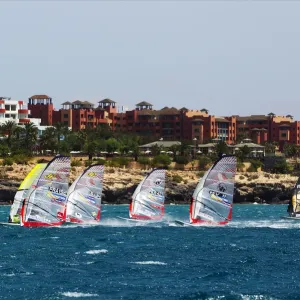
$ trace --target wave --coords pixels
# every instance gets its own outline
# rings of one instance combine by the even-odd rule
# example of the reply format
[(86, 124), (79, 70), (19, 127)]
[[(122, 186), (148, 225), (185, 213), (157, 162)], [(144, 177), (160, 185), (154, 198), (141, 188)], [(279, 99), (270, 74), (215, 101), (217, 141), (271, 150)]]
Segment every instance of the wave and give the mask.
[(166, 265), (168, 264), (163, 262), (157, 261), (140, 261), (136, 262), (131, 262), (135, 264), (146, 265)]
[(83, 297), (96, 297), (99, 295), (97, 294), (84, 293), (78, 292), (65, 292), (61, 293), (63, 296), (76, 298)]
[(296, 229), (300, 228), (300, 222), (295, 221), (279, 220), (259, 220), (255, 221), (233, 221), (226, 225), (226, 227), (237, 228), (264, 228), (283, 229)]
[(108, 253), (108, 250), (104, 249), (100, 249), (102, 250), (89, 250), (84, 253), (88, 254), (92, 254), (93, 256), (93, 254)]

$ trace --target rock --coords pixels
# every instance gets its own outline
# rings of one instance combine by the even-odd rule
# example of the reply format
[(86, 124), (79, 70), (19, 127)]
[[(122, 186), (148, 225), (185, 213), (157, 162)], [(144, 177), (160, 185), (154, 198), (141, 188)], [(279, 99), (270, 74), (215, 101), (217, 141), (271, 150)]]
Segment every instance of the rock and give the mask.
[[(234, 203), (247, 203), (251, 202), (264, 203), (287, 203), (291, 197), (294, 186), (297, 180), (296, 176), (273, 174), (261, 172), (259, 173), (237, 173), (236, 179), (234, 199)], [(112, 204), (126, 204), (130, 203), (133, 192), (148, 171), (134, 169), (112, 168), (105, 168), (102, 202)], [(166, 184), (166, 203), (189, 204), (191, 200), (194, 190), (199, 180), (199, 172), (195, 171), (190, 171), (168, 170)], [(0, 204), (6, 204), (12, 201), (20, 183), (29, 171), (32, 166), (28, 166), (28, 170), (22, 170), (19, 180), (0, 180)], [(73, 167), (71, 173), (70, 180), (71, 182), (83, 171), (84, 167)], [(179, 175), (182, 179), (181, 183), (174, 182), (172, 179), (174, 175)], [(7, 171), (9, 178), (13, 177)], [(14, 176), (19, 175), (15, 171)]]

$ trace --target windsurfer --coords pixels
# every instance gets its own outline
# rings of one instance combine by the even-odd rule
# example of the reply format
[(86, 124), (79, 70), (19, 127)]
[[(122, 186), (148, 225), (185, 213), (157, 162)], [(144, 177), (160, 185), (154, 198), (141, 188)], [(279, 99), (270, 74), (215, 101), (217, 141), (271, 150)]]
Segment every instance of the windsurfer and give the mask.
[(295, 194), (296, 190), (293, 194), (289, 203), (287, 211), (291, 217), (294, 217), (296, 214), (296, 192)]

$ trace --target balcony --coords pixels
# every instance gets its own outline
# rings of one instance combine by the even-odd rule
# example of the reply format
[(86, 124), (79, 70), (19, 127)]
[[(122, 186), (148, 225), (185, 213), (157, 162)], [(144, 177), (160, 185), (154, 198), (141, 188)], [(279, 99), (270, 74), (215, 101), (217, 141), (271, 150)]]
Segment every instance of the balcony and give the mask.
[(28, 109), (19, 109), (18, 112), (20, 114), (28, 114)]
[(19, 123), (29, 123), (30, 121), (30, 119), (26, 118), (21, 118), (20, 120), (19, 118)]
[(5, 113), (6, 111), (6, 109), (2, 108), (0, 108), (0, 113)]

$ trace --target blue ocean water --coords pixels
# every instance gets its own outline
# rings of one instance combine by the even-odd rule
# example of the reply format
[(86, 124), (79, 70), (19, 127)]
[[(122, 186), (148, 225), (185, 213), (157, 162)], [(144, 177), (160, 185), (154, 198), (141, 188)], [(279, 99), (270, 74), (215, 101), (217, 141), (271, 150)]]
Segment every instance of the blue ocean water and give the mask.
[[(44, 299), (178, 299), (185, 300), (206, 299), (300, 299), (299, 287), (300, 269), (300, 222), (279, 219), (281, 215), (286, 215), (286, 205), (234, 205), (233, 220), (230, 225), (220, 226), (183, 227), (175, 225), (174, 219), (188, 221), (188, 206), (166, 206), (166, 221), (159, 224), (143, 224), (129, 223), (114, 217), (128, 217), (128, 205), (112, 206), (104, 205), (101, 225), (81, 227), (64, 226), (53, 228), (25, 228), (14, 226), (0, 226), (0, 243), (1, 247), (0, 266), (0, 299)], [(0, 206), (0, 221), (7, 221), (9, 206)]]

